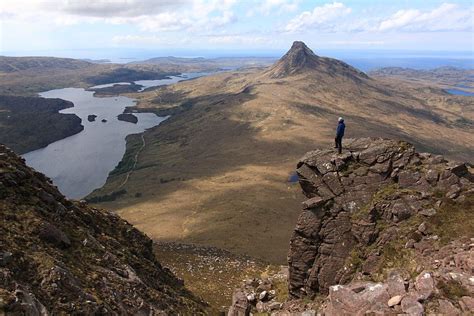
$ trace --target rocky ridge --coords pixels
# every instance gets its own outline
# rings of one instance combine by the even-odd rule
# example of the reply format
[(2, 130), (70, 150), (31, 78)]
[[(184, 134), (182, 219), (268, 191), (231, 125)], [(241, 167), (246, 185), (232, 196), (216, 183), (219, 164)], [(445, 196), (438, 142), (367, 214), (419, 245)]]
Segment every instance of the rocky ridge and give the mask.
[(128, 223), (111, 212), (91, 207), (85, 203), (66, 199), (52, 184), (50, 179), (26, 166), (23, 159), (4, 146), (0, 145), (0, 246), (0, 313), (34, 315), (67, 314), (118, 314), (153, 315), (204, 314), (205, 304), (188, 291), (181, 280), (177, 278), (167, 269), (161, 266), (153, 254), (151, 240)]
[(286, 302), (277, 302), (269, 296), (266, 301), (252, 300), (261, 295), (262, 290), (245, 283), (235, 293), (230, 315), (247, 311), (267, 312), (273, 315), (364, 315), (368, 313), (390, 314), (399, 313), (418, 315), (428, 312), (450, 315), (458, 315), (474, 311), (474, 280), (472, 276), (474, 269), (474, 177), (466, 164), (447, 161), (442, 156), (416, 152), (413, 146), (406, 142), (383, 139), (364, 138), (345, 140), (345, 152), (339, 156), (334, 150), (317, 150), (307, 153), (297, 165), (299, 181), (307, 200), (303, 204), (303, 209), (290, 242), (288, 286), (289, 296)]

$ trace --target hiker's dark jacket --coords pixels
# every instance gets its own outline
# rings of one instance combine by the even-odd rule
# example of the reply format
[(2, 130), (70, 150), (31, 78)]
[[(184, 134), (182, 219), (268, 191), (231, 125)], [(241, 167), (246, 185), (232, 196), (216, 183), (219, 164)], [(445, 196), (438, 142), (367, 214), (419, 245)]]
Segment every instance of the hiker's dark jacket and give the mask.
[(342, 137), (344, 136), (345, 126), (344, 121), (341, 121), (340, 123), (339, 121), (336, 132), (336, 137)]

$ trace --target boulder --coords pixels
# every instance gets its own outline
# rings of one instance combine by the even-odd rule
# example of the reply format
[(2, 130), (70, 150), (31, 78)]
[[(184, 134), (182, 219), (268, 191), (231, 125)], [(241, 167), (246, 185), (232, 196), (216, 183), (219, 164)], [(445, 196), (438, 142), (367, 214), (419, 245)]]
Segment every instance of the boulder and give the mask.
[(343, 315), (364, 315), (367, 311), (376, 312), (388, 312), (387, 302), (390, 298), (387, 285), (379, 283), (366, 282), (350, 284), (349, 286), (339, 285), (331, 286), (329, 292), (327, 306), (324, 310), (324, 315), (330, 316)]
[(418, 276), (415, 281), (415, 288), (417, 292), (422, 300), (425, 300), (431, 297), (435, 288), (434, 280), (430, 272), (425, 271), (418, 275)]
[(8, 265), (12, 260), (12, 253), (7, 251), (3, 252), (0, 252), (0, 267), (3, 267)]
[(468, 175), (469, 173), (466, 163), (457, 163), (455, 162), (450, 164), (449, 168), (452, 173), (459, 177), (463, 177)]
[(246, 316), (250, 315), (250, 311), (251, 307), (244, 292), (240, 290), (237, 290), (233, 295), (232, 299), (232, 303), (230, 307), (227, 315), (230, 316)]
[(269, 307), (267, 303), (260, 301), (258, 302), (257, 303), (255, 307), (258, 313), (264, 313), (268, 311), (269, 309)]
[(392, 307), (396, 305), (400, 304), (401, 300), (402, 300), (402, 296), (401, 295), (397, 295), (392, 297), (388, 300), (387, 305), (390, 307)]
[(55, 226), (49, 223), (45, 222), (40, 226), (38, 235), (41, 239), (62, 249), (70, 248), (71, 242), (68, 236), (62, 231)]
[(467, 296), (463, 296), (459, 302), (460, 305), (463, 311), (463, 312), (467, 312), (470, 313), (474, 311), (474, 297)]
[(23, 315), (31, 315), (46, 316), (50, 314), (45, 306), (36, 298), (34, 294), (27, 291), (23, 287), (19, 287), (18, 289), (14, 291), (14, 299), (13, 303), (8, 306), (9, 310), (14, 311), (14, 314)]
[(431, 184), (436, 184), (436, 183), (438, 180), (439, 176), (439, 172), (435, 170), (431, 169), (429, 169), (425, 175), (425, 179)]
[(318, 196), (307, 200), (302, 203), (304, 209), (309, 209), (316, 208), (323, 205), (326, 201), (326, 200)]
[(434, 216), (436, 213), (437, 212), (436, 209), (432, 208), (426, 208), (428, 209), (423, 209), (418, 213), (427, 217), (429, 217)]
[(56, 201), (53, 195), (50, 194), (42, 190), (39, 193), (39, 197), (40, 199), (48, 204), (54, 204)]
[(396, 271), (391, 271), (388, 275), (388, 277), (387, 282), (389, 295), (393, 297), (399, 296), (403, 297), (402, 296), (406, 294), (405, 282), (404, 279), (401, 274)]
[(438, 309), (439, 313), (440, 313), (444, 315), (450, 315), (454, 316), (461, 315), (461, 311), (457, 308), (449, 301), (445, 299), (439, 299), (438, 301), (439, 307)]
[(274, 301), (268, 304), (268, 310), (271, 311), (278, 310), (282, 307), (282, 303), (275, 301)]
[(413, 294), (412, 294), (405, 296), (401, 301), (401, 307), (403, 312), (410, 315), (422, 315), (424, 311), (424, 309), (423, 305), (418, 302), (418, 296)]
[(420, 179), (420, 175), (419, 172), (415, 172), (407, 170), (399, 173), (398, 178), (398, 182), (401, 188), (407, 188), (415, 186), (419, 179)]

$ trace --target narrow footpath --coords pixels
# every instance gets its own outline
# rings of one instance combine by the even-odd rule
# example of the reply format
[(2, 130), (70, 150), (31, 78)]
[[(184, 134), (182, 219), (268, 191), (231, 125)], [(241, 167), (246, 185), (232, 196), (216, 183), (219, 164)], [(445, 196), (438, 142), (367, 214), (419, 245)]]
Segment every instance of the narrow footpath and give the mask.
[(145, 148), (146, 144), (145, 138), (144, 137), (144, 133), (141, 134), (142, 145), (135, 155), (134, 158), (134, 162), (132, 168), (128, 171), (124, 180), (120, 185), (119, 188), (122, 188), (128, 181), (132, 172), (133, 172), (136, 166), (138, 161), (138, 157), (141, 151)]

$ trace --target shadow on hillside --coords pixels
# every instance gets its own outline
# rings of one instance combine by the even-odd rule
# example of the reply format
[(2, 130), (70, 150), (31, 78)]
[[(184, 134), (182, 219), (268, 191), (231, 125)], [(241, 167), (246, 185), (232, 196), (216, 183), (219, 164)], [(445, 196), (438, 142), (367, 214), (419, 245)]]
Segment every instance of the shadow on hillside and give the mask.
[[(297, 159), (309, 150), (332, 143), (333, 135), (322, 135), (321, 139), (294, 138), (290, 141), (264, 140), (258, 138), (259, 129), (248, 123), (254, 118), (249, 118), (247, 113), (238, 107), (244, 103), (256, 99), (251, 89), (244, 88), (238, 93), (232, 94), (228, 93), (186, 98), (180, 105), (179, 115), (174, 115), (158, 126), (147, 131), (145, 135), (148, 145), (140, 154), (139, 163), (132, 173), (147, 172), (146, 182), (159, 188), (155, 193), (154, 199), (158, 196), (164, 196), (169, 193), (161, 184), (169, 182), (212, 177), (234, 171), (245, 165), (257, 165), (263, 163), (281, 163), (283, 157), (294, 160), (295, 164)], [(375, 118), (371, 122), (364, 117), (353, 115), (344, 115), (348, 125), (346, 137), (380, 137), (405, 140), (415, 145), (418, 151), (426, 151), (438, 154), (446, 153), (446, 149), (451, 150), (451, 157), (454, 152), (467, 159), (474, 154), (472, 148), (459, 146), (437, 139), (426, 140), (414, 135), (409, 135), (396, 126), (378, 122)], [(131, 170), (136, 152), (141, 146), (133, 145), (140, 141), (139, 137), (129, 136), (127, 151), (119, 165), (111, 174), (105, 187), (91, 194), (93, 196), (109, 194), (115, 190), (114, 183)], [(331, 130), (335, 127), (328, 122), (333, 122), (338, 115), (336, 111), (314, 105), (295, 103), (292, 106), (299, 111), (325, 120), (329, 126), (315, 126), (316, 134), (318, 129)], [(408, 109), (411, 114), (420, 116), (420, 120), (428, 120), (437, 124), (445, 124), (441, 119), (437, 119), (437, 115), (429, 111)], [(391, 102), (382, 101), (377, 107), (389, 108), (394, 114), (398, 111), (407, 110), (405, 106)], [(164, 99), (175, 102), (177, 96), (170, 94)], [(179, 91), (180, 97), (184, 96)]]

